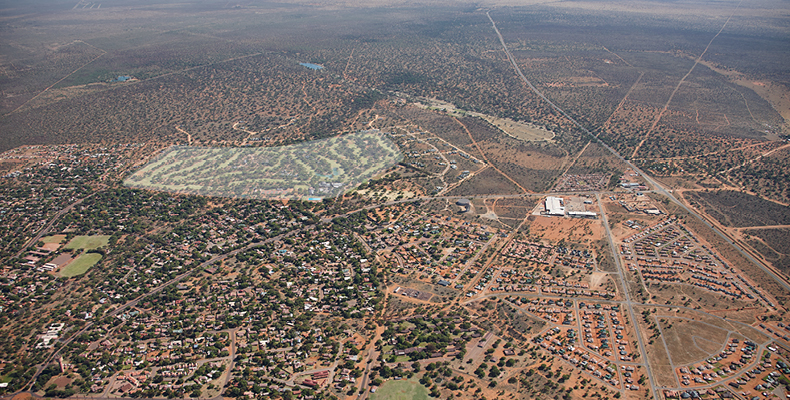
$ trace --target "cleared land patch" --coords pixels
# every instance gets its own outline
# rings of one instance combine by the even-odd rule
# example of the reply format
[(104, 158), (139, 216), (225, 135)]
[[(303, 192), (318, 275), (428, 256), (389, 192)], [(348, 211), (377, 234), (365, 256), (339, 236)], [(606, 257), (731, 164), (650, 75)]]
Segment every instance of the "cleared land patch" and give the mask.
[(97, 253), (87, 253), (81, 255), (67, 265), (60, 271), (60, 275), (64, 277), (72, 277), (84, 274), (89, 268), (98, 263), (102, 256)]
[(458, 117), (469, 116), (481, 118), (494, 126), (512, 138), (524, 141), (533, 141), (538, 142), (542, 141), (553, 142), (555, 135), (554, 133), (541, 127), (528, 123), (513, 120), (509, 118), (501, 118), (476, 112), (468, 111), (456, 108), (453, 104), (435, 99), (429, 99), (423, 98), (417, 105), (424, 108), (444, 111), (451, 115)]
[(510, 136), (516, 139), (526, 141), (550, 141), (555, 137), (554, 133), (543, 128), (526, 123), (520, 122), (507, 118), (502, 118), (480, 115), (480, 117), (498, 128)]
[(396, 145), (383, 134), (373, 131), (363, 131), (358, 133), (327, 139), (279, 147), (239, 148), (216, 148), (181, 146), (172, 147), (125, 180), (125, 185), (135, 188), (213, 196), (262, 199), (271, 198), (320, 198), (337, 196), (353, 188), (400, 161), (402, 157)]
[(662, 323), (664, 340), (665, 340), (671, 355), (672, 362), (676, 364), (689, 364), (698, 362), (720, 351), (724, 345), (728, 337), (728, 331), (714, 326), (696, 321), (692, 321), (684, 319), (667, 318)]
[(106, 235), (95, 235), (93, 236), (77, 236), (72, 239), (64, 248), (67, 250), (78, 249), (93, 250), (107, 245), (109, 241), (110, 236)]

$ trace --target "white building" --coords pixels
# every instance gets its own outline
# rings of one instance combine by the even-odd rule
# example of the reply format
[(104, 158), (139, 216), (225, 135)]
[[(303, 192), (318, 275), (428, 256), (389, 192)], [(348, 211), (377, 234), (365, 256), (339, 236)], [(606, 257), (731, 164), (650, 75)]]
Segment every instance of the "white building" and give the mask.
[(596, 219), (597, 217), (597, 213), (589, 211), (570, 211), (569, 210), (568, 215), (572, 217), (583, 218), (589, 218)]
[(545, 201), (545, 209), (547, 214), (553, 216), (565, 216), (565, 209), (564, 202), (563, 198), (548, 196)]

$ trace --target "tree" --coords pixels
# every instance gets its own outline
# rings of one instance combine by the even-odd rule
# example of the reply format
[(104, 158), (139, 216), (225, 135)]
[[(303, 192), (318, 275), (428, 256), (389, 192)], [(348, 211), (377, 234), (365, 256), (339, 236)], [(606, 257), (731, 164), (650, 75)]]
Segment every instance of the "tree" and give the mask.
[(500, 375), (500, 371), (498, 367), (495, 364), (494, 367), (493, 365), (489, 371), (489, 372), (488, 376), (494, 378), (499, 376)]

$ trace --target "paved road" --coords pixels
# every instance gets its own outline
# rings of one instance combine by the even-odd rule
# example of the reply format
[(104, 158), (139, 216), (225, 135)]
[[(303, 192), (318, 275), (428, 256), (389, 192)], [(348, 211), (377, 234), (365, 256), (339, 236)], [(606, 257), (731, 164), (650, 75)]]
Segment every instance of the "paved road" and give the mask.
[(761, 262), (743, 250), (743, 248), (735, 242), (723, 232), (709, 222), (694, 210), (688, 207), (677, 199), (670, 192), (614, 149), (604, 142), (599, 140), (595, 135), (569, 115), (562, 109), (550, 100), (525, 77), (506, 45), (504, 40), (488, 11), (487, 15), (499, 39), (508, 58), (522, 81), (526, 83), (533, 92), (544, 100), (553, 108), (564, 116), (578, 128), (590, 136), (590, 138), (606, 149), (613, 155), (631, 168), (644, 179), (647, 183), (655, 188), (657, 192), (662, 194), (668, 198), (674, 203), (682, 208), (688, 213), (697, 218), (738, 251), (742, 255), (762, 270), (783, 287), (790, 292), (790, 283)]
[[(500, 243), (492, 256), (480, 269), (477, 275), (471, 279), (464, 289), (464, 293), (467, 293), (473, 289), (478, 281), (482, 278), (483, 274), (489, 266), (493, 264), (496, 259), (495, 255), (506, 248), (509, 243), (514, 239), (524, 224), (528, 221), (530, 214), (527, 214), (520, 224), (513, 229), (504, 240)], [(495, 234), (493, 238), (497, 238)]]
[[(659, 193), (667, 197), (671, 201), (702, 222), (733, 247), (743, 256), (762, 270), (788, 291), (790, 291), (790, 283), (771, 269), (752, 256), (722, 231), (709, 222), (694, 210), (682, 203), (661, 185), (604, 142), (598, 140), (596, 136), (550, 100), (528, 80), (522, 72), (507, 46), (492, 17), (486, 12), (488, 17), (508, 58), (517, 74), (526, 85), (553, 108), (571, 121), (574, 125), (587, 134), (594, 140), (605, 148), (622, 162), (631, 168)], [(630, 298), (619, 257), (616, 252), (607, 220), (602, 208), (601, 213), (616, 263), (621, 274), (620, 279), (626, 299), (626, 305), (637, 333), (640, 350), (645, 358), (646, 354), (641, 336), (638, 332), (638, 326), (632, 309), (633, 303)], [(658, 400), (658, 394), (655, 389), (651, 368), (647, 368), (654, 398)], [(600, 206), (600, 195), (596, 194)]]
[[(321, 222), (329, 222), (336, 218), (345, 217), (364, 210), (370, 210), (378, 208), (418, 201), (439, 200), (456, 200), (464, 198), (471, 198), (469, 196), (456, 195), (458, 196), (420, 196), (369, 205), (337, 215), (333, 217), (325, 217), (321, 218)], [(478, 195), (470, 196), (479, 199), (495, 199), (518, 198), (528, 198), (563, 195), (564, 194), (576, 196), (601, 194), (602, 195), (622, 195), (624, 192), (606, 191), (575, 191), (571, 192), (553, 192), (520, 194), (504, 194)], [(657, 191), (645, 190), (640, 193), (657, 193)]]
[[(701, 221), (736, 249), (745, 257), (764, 271), (786, 289), (790, 292), (790, 284), (745, 251), (727, 235), (676, 198), (667, 190), (608, 145), (600, 141), (587, 129), (550, 100), (533, 85), (521, 71), (489, 13), (487, 14), (509, 60), (520, 78), (530, 89), (594, 140), (631, 168), (660, 193)], [(128, 302), (107, 314), (107, 316), (114, 317), (135, 306), (142, 300), (160, 292), (169, 286), (180, 281), (205, 267), (252, 248), (257, 247), (296, 233), (298, 229), (259, 243), (252, 244), (223, 255), (216, 256), (202, 263), (197, 267), (178, 276), (137, 298)], [(627, 308), (634, 327), (642, 356), (647, 356), (632, 306), (641, 304), (632, 301), (625, 280), (625, 274), (618, 256), (605, 214), (601, 208), (602, 218), (618, 269), (625, 299), (623, 303)], [(54, 224), (62, 216), (88, 197), (75, 202), (58, 212), (42, 230), (22, 248), (18, 255), (22, 254), (26, 248), (40, 239)], [(433, 199), (456, 199), (462, 196), (427, 197), (404, 199), (381, 204), (372, 205), (341, 215), (346, 216), (355, 212), (403, 203)], [(77, 337), (91, 327), (94, 323), (90, 322), (60, 345), (64, 348)], [(232, 332), (231, 361), (226, 381), (230, 379), (235, 351), (235, 332)], [(658, 399), (651, 368), (646, 368), (650, 381), (653, 396)], [(476, 196), (482, 198), (513, 198), (522, 197), (526, 195), (492, 195), (488, 196)], [(42, 365), (47, 365), (61, 352), (59, 350), (52, 353)], [(42, 369), (40, 367), (27, 386), (32, 386)], [(542, 196), (550, 193), (536, 193), (528, 196)], [(336, 217), (321, 219), (327, 223)], [(595, 192), (601, 206), (600, 193)], [(593, 194), (585, 192), (577, 192), (574, 194)], [(99, 397), (90, 397), (90, 399), (103, 399)], [(520, 229), (516, 228), (511, 235)], [(504, 240), (506, 245), (510, 240)], [(669, 306), (675, 308), (685, 307)]]
[(660, 396), (657, 390), (653, 374), (647, 359), (647, 353), (645, 348), (637, 319), (633, 309), (634, 303), (631, 299), (630, 292), (625, 277), (626, 272), (622, 265), (606, 215), (601, 202), (600, 195), (596, 195), (597, 200), (601, 214), (602, 222), (605, 228), (607, 238), (617, 269), (620, 273), (618, 275), (622, 288), (625, 300), (624, 305), (627, 310), (637, 339), (640, 352), (644, 360), (645, 368), (648, 375), (648, 379), (654, 399), (659, 400)]
[(229, 331), (230, 341), (229, 362), (227, 372), (222, 386), (220, 392), (225, 388), (232, 377), (232, 374), (235, 361), (236, 351), (236, 333), (241, 328), (236, 328)]
[(381, 334), (384, 330), (383, 327), (377, 327), (376, 334), (370, 343), (370, 347), (364, 360), (365, 364), (365, 369), (362, 376), (359, 388), (360, 391), (357, 400), (364, 400), (368, 398), (369, 390), (368, 390), (370, 370), (374, 360), (378, 359), (375, 355), (379, 352), (376, 350), (375, 343), (381, 338)]
[[(295, 230), (258, 243), (254, 243), (225, 254), (216, 256), (202, 263), (197, 267), (179, 275), (141, 296), (128, 302), (106, 315), (114, 317), (135, 306), (142, 300), (160, 292), (167, 287), (176, 283), (206, 267), (254, 247), (258, 247), (294, 234), (300, 230)], [(613, 253), (620, 273), (612, 275), (618, 275), (624, 289), (625, 301), (619, 301), (598, 299), (594, 301), (600, 302), (625, 305), (637, 331), (637, 336), (641, 353), (646, 354), (641, 336), (638, 332), (638, 328), (633, 310), (633, 305), (644, 305), (632, 301), (624, 280), (623, 270), (611, 235), (605, 213), (601, 210), (602, 218)], [(422, 197), (415, 199), (407, 199), (369, 206), (337, 216), (324, 219), (327, 223), (337, 217), (346, 216), (364, 209), (369, 209), (406, 202), (434, 199), (438, 197)], [(235, 332), (231, 332), (231, 360), (224, 383), (230, 382), (235, 354)], [(39, 234), (39, 239), (56, 220), (85, 199), (81, 199), (60, 211), (50, 222), (47, 228), (42, 230)], [(63, 342), (63, 348), (92, 326), (92, 322)], [(499, 294), (489, 294), (465, 301), (464, 304), (484, 298), (496, 296), (503, 296), (517, 293), (503, 293)], [(511, 198), (526, 197), (523, 195), (491, 195), (479, 197), (494, 198)], [(654, 395), (658, 393), (655, 387), (651, 369), (646, 367)], [(367, 385), (367, 380), (363, 378), (360, 397), (368, 397), (365, 389)], [(49, 357), (43, 365), (47, 364), (59, 354), (59, 349)], [(538, 294), (526, 293), (525, 295), (535, 297), (558, 297), (556, 296), (545, 296)], [(686, 309), (686, 307), (651, 305), (653, 307), (664, 307)], [(459, 196), (443, 196), (438, 198), (451, 199), (461, 198)], [(34, 382), (41, 370), (40, 368), (31, 380), (30, 385)], [(540, 196), (549, 194), (538, 193), (526, 196)], [(595, 193), (598, 198), (599, 206), (601, 206), (600, 193)], [(102, 400), (104, 397), (89, 397), (95, 400)], [(282, 381), (283, 384), (293, 385), (293, 382)], [(369, 360), (373, 352), (368, 353)], [(739, 323), (736, 321), (727, 321), (733, 323)], [(634, 365), (644, 365), (639, 362)], [(369, 363), (366, 370), (370, 368)], [(516, 228), (514, 232), (520, 230)]]
[[(489, 298), (516, 296), (534, 298), (556, 299), (559, 298), (575, 300), (586, 300), (597, 303), (608, 304), (623, 306), (626, 302), (622, 300), (610, 300), (595, 298), (591, 298), (580, 296), (566, 296), (558, 294), (546, 295), (529, 292), (503, 292), (501, 293), (490, 293), (465, 300), (459, 303), (463, 305)], [(769, 334), (758, 329), (751, 325), (735, 320), (725, 318), (696, 309), (690, 307), (675, 305), (644, 303), (633, 301), (633, 306), (641, 306), (653, 308), (668, 309), (675, 309), (689, 311), (696, 313), (703, 314), (707, 317), (713, 318), (731, 324), (737, 325), (754, 330), (769, 338), (771, 337)], [(675, 318), (684, 318), (682, 317), (672, 317)], [(772, 341), (772, 338), (767, 341)]]
[[(766, 333), (762, 332), (750, 325), (739, 321), (727, 319), (692, 308), (683, 306), (655, 304), (642, 303), (633, 301), (632, 306), (644, 306), (661, 309), (678, 309), (702, 314), (708, 317), (714, 318), (732, 325), (737, 325), (746, 328), (754, 329), (768, 338), (762, 342), (755, 341), (761, 349), (767, 347), (770, 343), (780, 343), (773, 339)], [(567, 298), (574, 299), (576, 304), (579, 300), (587, 300), (587, 298), (571, 297), (559, 295), (546, 295), (528, 292), (509, 292), (505, 293), (490, 293), (466, 300), (460, 303), (463, 305), (489, 298), (494, 298), (511, 296), (517, 296), (529, 298), (544, 298), (548, 299)], [(727, 383), (732, 380), (737, 380), (759, 361), (760, 357), (755, 357), (755, 360), (750, 364), (743, 367), (740, 371), (725, 379), (712, 383), (700, 386), (690, 386), (666, 387), (662, 386), (660, 389), (680, 390), (708, 388)], [(619, 300), (590, 299), (597, 303), (617, 305), (624, 307), (627, 301)], [(628, 362), (616, 361), (615, 364), (620, 365), (645, 366), (647, 362), (646, 359), (641, 362)], [(542, 319), (519, 306), (513, 305), (519, 313), (525, 314), (535, 318)], [(673, 316), (672, 319), (684, 319), (699, 322), (705, 324), (705, 322), (686, 317)], [(544, 331), (551, 329), (552, 325), (548, 324)], [(729, 330), (730, 334), (737, 331)], [(579, 332), (583, 332), (579, 326)], [(758, 352), (754, 354), (762, 354), (762, 352)]]

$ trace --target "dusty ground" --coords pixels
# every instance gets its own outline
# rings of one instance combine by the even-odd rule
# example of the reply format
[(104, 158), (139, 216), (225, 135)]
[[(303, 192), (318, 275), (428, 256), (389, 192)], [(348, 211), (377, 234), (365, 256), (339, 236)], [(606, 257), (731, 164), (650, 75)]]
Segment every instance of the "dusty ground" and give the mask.
[(534, 216), (534, 220), (530, 217), (529, 231), (532, 236), (537, 236), (552, 243), (556, 243), (564, 239), (569, 242), (576, 243), (591, 243), (603, 238), (603, 227), (600, 220), (593, 220), (573, 218)]
[(28, 393), (20, 393), (13, 397), (12, 400), (27, 400), (32, 398), (32, 395)]

